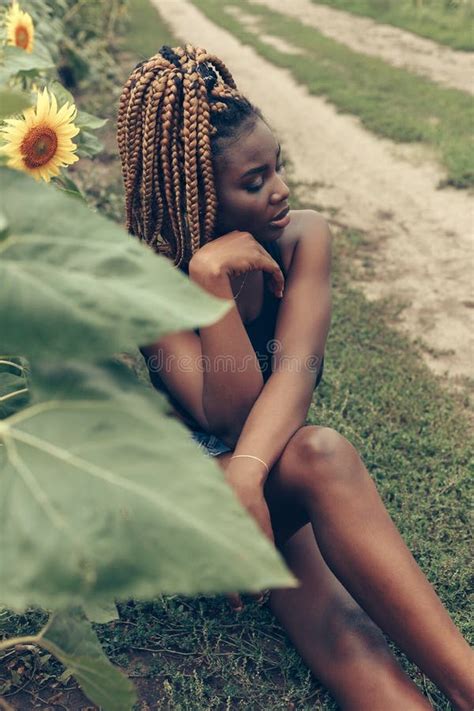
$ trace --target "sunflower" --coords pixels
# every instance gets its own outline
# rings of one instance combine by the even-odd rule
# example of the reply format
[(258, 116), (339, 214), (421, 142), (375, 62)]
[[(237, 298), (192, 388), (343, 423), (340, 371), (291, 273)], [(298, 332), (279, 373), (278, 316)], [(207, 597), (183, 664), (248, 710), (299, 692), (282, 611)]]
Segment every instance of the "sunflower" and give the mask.
[(56, 97), (44, 87), (43, 94), (39, 92), (36, 107), (31, 107), (25, 110), (22, 118), (12, 118), (4, 120), (6, 125), (0, 130), (0, 134), (5, 142), (0, 151), (8, 156), (8, 166), (25, 171), (31, 175), (37, 180), (43, 179), (48, 183), (53, 176), (58, 176), (61, 168), (76, 162), (79, 158), (73, 153), (77, 148), (76, 144), (72, 142), (71, 138), (79, 133), (79, 129), (73, 123), (77, 113), (75, 105), (71, 105), (67, 102), (58, 110)]
[(28, 13), (21, 10), (16, 0), (14, 0), (5, 17), (7, 33), (7, 43), (21, 48), (30, 53), (32, 53), (34, 41), (34, 27), (32, 19)]

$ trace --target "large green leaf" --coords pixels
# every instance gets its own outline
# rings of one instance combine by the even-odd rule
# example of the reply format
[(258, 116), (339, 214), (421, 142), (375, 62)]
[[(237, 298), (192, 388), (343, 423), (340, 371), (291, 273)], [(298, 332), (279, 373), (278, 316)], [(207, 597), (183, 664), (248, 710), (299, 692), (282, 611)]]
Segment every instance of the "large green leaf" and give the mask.
[(107, 659), (89, 622), (79, 610), (71, 609), (54, 614), (45, 629), (38, 636), (38, 643), (61, 661), (72, 674), (88, 697), (104, 711), (130, 711), (136, 699), (136, 693), (132, 682)]
[(49, 53), (43, 46), (39, 47), (35, 47), (31, 53), (14, 46), (8, 46), (3, 49), (2, 64), (4, 65), (0, 67), (0, 84), (5, 84), (8, 80), (19, 72), (33, 72), (37, 73), (39, 70), (50, 69), (54, 67), (54, 63)]
[(1, 347), (4, 352), (20, 353), (29, 358), (46, 358), (51, 361), (70, 357), (92, 359), (152, 342), (165, 333), (209, 324), (219, 319), (232, 306), (230, 301), (214, 298), (193, 283), (167, 260), (128, 235), (122, 228), (91, 210), (80, 201), (50, 186), (37, 184), (31, 178), (16, 171), (0, 168), (1, 209), (7, 218), (9, 233), (0, 243), (0, 303)]
[(192, 593), (231, 590), (257, 590), (267, 587), (291, 585), (293, 580), (273, 547), (239, 505), (216, 463), (203, 455), (186, 430), (175, 418), (163, 415), (170, 412), (163, 395), (138, 383), (132, 373), (120, 363), (113, 364), (31, 368), (32, 404), (0, 423), (5, 459), (0, 475), (0, 599), (4, 605), (19, 610), (30, 604), (53, 609), (86, 601), (101, 603), (132, 596), (145, 599), (160, 593)]

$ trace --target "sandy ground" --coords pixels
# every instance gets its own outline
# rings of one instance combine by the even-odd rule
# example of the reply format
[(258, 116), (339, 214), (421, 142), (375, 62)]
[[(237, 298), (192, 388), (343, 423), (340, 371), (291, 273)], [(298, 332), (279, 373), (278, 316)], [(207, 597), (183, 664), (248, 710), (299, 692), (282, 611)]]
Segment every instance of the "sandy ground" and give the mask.
[(427, 77), (438, 83), (474, 94), (474, 53), (456, 51), (411, 33), (389, 25), (380, 24), (371, 19), (338, 10), (322, 5), (313, 4), (310, 0), (250, 0), (255, 4), (261, 4), (299, 20), (303, 23), (316, 28), (323, 34), (345, 45), (359, 53), (377, 57), (396, 67), (400, 67)]
[[(187, 0), (152, 0), (181, 42), (190, 42), (219, 55), (231, 69), (239, 87), (262, 108), (281, 141), (294, 169), (293, 177), (306, 188), (306, 194), (315, 204), (322, 205), (328, 217), (336, 215), (338, 221), (367, 232), (373, 274), (359, 282), (369, 299), (394, 295), (409, 303), (399, 316), (399, 327), (426, 344), (425, 358), (435, 372), (452, 376), (473, 375), (474, 331), (473, 327), (474, 301), (472, 281), (473, 249), (472, 245), (473, 199), (467, 192), (450, 189), (437, 190), (436, 186), (446, 175), (423, 146), (401, 146), (375, 136), (364, 129), (357, 118), (337, 113), (334, 107), (323, 99), (309, 95), (306, 89), (295, 82), (289, 71), (275, 67), (226, 31), (212, 23)], [(362, 257), (367, 258), (367, 248)]]

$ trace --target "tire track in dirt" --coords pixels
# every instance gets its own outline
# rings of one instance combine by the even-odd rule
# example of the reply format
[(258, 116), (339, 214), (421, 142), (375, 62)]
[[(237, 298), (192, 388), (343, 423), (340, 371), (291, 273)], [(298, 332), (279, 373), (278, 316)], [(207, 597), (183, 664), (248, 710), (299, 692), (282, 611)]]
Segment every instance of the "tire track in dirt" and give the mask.
[(420, 37), (410, 32), (388, 25), (378, 23), (373, 19), (359, 16), (322, 5), (314, 4), (308, 0), (251, 0), (252, 4), (264, 6), (297, 19), (301, 22), (317, 29), (320, 33), (345, 45), (356, 52), (379, 58), (392, 65), (426, 77), (440, 84), (474, 94), (474, 53), (457, 51), (428, 39)]
[(368, 280), (359, 282), (369, 299), (396, 295), (409, 303), (399, 316), (399, 326), (413, 337), (422, 339), (437, 355), (426, 351), (425, 359), (436, 373), (473, 376), (473, 333), (474, 297), (469, 266), (473, 263), (472, 235), (473, 219), (473, 199), (467, 192), (451, 189), (437, 190), (436, 185), (446, 176), (422, 146), (401, 146), (375, 136), (363, 128), (357, 118), (340, 114), (324, 99), (309, 95), (305, 87), (298, 85), (288, 71), (274, 66), (229, 33), (211, 22), (188, 0), (151, 0), (181, 43), (190, 42), (220, 56), (230, 67), (239, 87), (261, 107), (283, 144), (292, 164), (294, 180), (306, 187), (306, 196), (316, 204), (325, 206), (323, 211), (330, 219), (336, 211), (338, 221), (367, 232), (375, 274)]

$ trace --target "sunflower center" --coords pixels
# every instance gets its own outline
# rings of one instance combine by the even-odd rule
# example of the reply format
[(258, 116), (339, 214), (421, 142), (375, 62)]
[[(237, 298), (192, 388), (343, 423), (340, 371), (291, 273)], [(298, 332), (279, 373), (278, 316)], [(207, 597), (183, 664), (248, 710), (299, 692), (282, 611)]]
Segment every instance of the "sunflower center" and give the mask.
[(29, 33), (26, 27), (19, 24), (15, 29), (15, 40), (16, 46), (21, 47), (19, 48), (27, 49), (28, 45), (29, 37)]
[(25, 165), (29, 168), (36, 168), (44, 165), (49, 162), (56, 152), (58, 144), (57, 135), (52, 129), (46, 126), (37, 126), (30, 129), (22, 142), (20, 149), (23, 155)]

